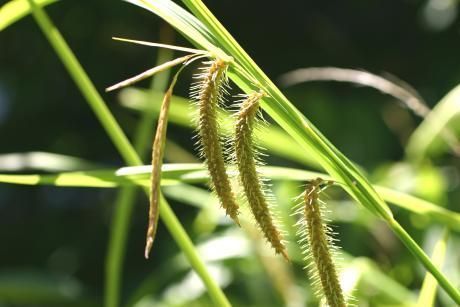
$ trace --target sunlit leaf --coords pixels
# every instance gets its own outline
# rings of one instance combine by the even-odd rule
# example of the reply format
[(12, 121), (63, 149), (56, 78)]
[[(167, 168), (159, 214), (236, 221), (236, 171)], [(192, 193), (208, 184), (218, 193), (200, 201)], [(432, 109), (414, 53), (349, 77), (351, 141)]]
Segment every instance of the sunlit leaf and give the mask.
[[(29, 4), (27, 0), (11, 0), (3, 5), (0, 9), (0, 32), (6, 28), (30, 13), (30, 8)], [(58, 0), (35, 0), (37, 5), (44, 6), (51, 4)]]
[[(49, 185), (58, 186), (112, 188), (127, 185), (135, 185), (148, 186), (151, 166), (145, 165), (146, 166), (126, 167), (115, 170), (89, 171), (83, 172), (72, 172), (53, 175), (22, 175), (0, 174), (0, 182), (7, 183), (27, 185)], [(453, 230), (460, 231), (460, 214), (446, 209), (410, 195), (387, 188), (378, 186), (374, 186), (378, 192), (387, 201), (411, 212), (427, 217), (431, 220), (442, 223)], [(180, 182), (187, 183), (204, 183), (208, 182), (208, 175), (202, 164), (164, 164), (162, 170), (162, 185), (176, 184)], [(327, 179), (332, 179), (325, 174), (289, 168), (264, 166), (259, 169), (263, 176), (274, 180), (282, 180), (305, 181), (320, 177)], [(235, 175), (236, 171), (234, 168), (229, 170), (230, 175)]]
[(21, 153), (0, 154), (0, 170), (5, 171), (22, 171), (31, 169), (35, 170), (52, 171), (64, 171), (79, 170), (100, 168), (103, 166), (80, 158), (64, 155), (46, 152), (27, 152)]

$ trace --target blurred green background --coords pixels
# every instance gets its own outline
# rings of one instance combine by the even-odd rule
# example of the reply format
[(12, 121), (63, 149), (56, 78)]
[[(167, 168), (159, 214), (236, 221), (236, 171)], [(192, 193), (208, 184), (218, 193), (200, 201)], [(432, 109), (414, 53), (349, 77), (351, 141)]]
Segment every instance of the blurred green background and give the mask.
[[(433, 107), (443, 96), (460, 82), (459, 54), (460, 46), (460, 27), (458, 2), (453, 0), (403, 1), (346, 1), (341, 2), (297, 1), (226, 1), (205, 1), (209, 7), (265, 72), (275, 81), (284, 73), (297, 68), (316, 66), (333, 66), (362, 69), (379, 74), (388, 73), (408, 83)], [(0, 306), (100, 306), (103, 298), (105, 258), (116, 189), (33, 187), (0, 184)], [(47, 152), (78, 157), (90, 162), (67, 167), (56, 166), (56, 170), (115, 168), (123, 166), (122, 160), (32, 18), (29, 16), (0, 32), (0, 156), (0, 170), (10, 171), (17, 163), (17, 170), (35, 173), (33, 168), (26, 168), (37, 156), (21, 156), (21, 161), (8, 159), (8, 153)], [(349, 158), (363, 167), (373, 181), (404, 190), (455, 211), (459, 211), (459, 158), (450, 154), (437, 155), (422, 167), (413, 168), (404, 162), (404, 147), (411, 133), (421, 121), (393, 98), (371, 89), (344, 84), (315, 82), (282, 88), (287, 97)], [(112, 36), (160, 42), (159, 32), (167, 26), (153, 14), (121, 1), (59, 1), (46, 9), (79, 59), (126, 133), (132, 136), (140, 113), (122, 106), (119, 93), (102, 93), (106, 87), (153, 66), (157, 56), (157, 49), (132, 45), (110, 40)], [(229, 223), (218, 210), (187, 206), (176, 197), (181, 193), (172, 189), (168, 195), (174, 210), (196, 244), (209, 244), (208, 257), (223, 257), (213, 265), (231, 301), (237, 306), (292, 306), (315, 305), (302, 264), (296, 262), (292, 268), (285, 265), (273, 276), (264, 261), (277, 261), (257, 251), (257, 239)], [(367, 271), (354, 292), (361, 306), (410, 306), (415, 299), (424, 277), (423, 269), (387, 228), (335, 188), (330, 194), (332, 215), (341, 246), (347, 254), (344, 267)], [(122, 296), (125, 304), (141, 306), (207, 306), (211, 304), (189, 272), (186, 262), (178, 256), (179, 250), (161, 222), (151, 259), (147, 261), (142, 257), (147, 217), (147, 198), (139, 192), (127, 244)], [(394, 210), (397, 218), (409, 232), (429, 253), (441, 232), (441, 226), (402, 210)], [(165, 156), (168, 162), (193, 162), (196, 156), (192, 130), (170, 124), (167, 137), (174, 142)], [(460, 278), (460, 242), (457, 234), (451, 234), (446, 261), (447, 275), (458, 287)], [(299, 183), (277, 182), (272, 186), (284, 215), (288, 217), (291, 200), (299, 191)], [(187, 97), (190, 79), (197, 66), (183, 72), (175, 91), (176, 95)], [(306, 166), (274, 155), (266, 158), (267, 164), (300, 168)], [(454, 306), (441, 290), (436, 305)], [(180, 35), (169, 35), (177, 45), (189, 45)], [(150, 80), (135, 85), (148, 88)], [(211, 197), (206, 205), (218, 207)], [(196, 192), (206, 199), (204, 188)], [(43, 157), (37, 157), (42, 164), (47, 165)], [(221, 246), (233, 246), (228, 251)]]

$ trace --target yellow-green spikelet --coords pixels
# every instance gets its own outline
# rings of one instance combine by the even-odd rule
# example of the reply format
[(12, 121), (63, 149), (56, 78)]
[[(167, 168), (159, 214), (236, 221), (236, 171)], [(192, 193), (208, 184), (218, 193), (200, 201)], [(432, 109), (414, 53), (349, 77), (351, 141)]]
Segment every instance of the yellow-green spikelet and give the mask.
[(212, 186), (218, 197), (222, 206), (230, 217), (239, 225), (238, 215), (239, 207), (236, 202), (225, 167), (225, 161), (223, 154), (222, 146), (219, 134), (219, 125), (217, 119), (217, 112), (219, 103), (225, 90), (227, 63), (219, 59), (210, 62), (208, 66), (204, 68), (202, 73), (198, 77), (199, 80), (192, 89), (195, 102), (198, 106), (198, 131), (200, 142), (201, 152), (205, 160), (211, 179)]
[(267, 240), (275, 250), (275, 252), (283, 255), (288, 261), (288, 256), (284, 245), (282, 242), (282, 236), (275, 224), (267, 201), (263, 183), (257, 173), (256, 164), (257, 166), (257, 150), (254, 145), (253, 136), (254, 125), (259, 108), (259, 100), (263, 97), (263, 93), (258, 92), (250, 95), (241, 103), (240, 108), (236, 116), (235, 135), (234, 143), (235, 159), (238, 166), (240, 181), (243, 186), (245, 195), (252, 212), (264, 235)]
[(307, 248), (306, 253), (309, 261), (310, 277), (319, 295), (326, 300), (328, 306), (333, 307), (343, 307), (348, 306), (341, 287), (333, 259), (335, 252), (335, 248), (332, 243), (333, 240), (331, 236), (329, 227), (323, 221), (323, 215), (319, 195), (322, 189), (320, 186), (324, 184), (329, 185), (330, 183), (325, 181), (321, 178), (317, 178), (308, 183), (303, 198), (303, 203), (299, 211), (303, 216), (299, 224), (301, 228), (300, 231), (303, 240), (307, 240)]

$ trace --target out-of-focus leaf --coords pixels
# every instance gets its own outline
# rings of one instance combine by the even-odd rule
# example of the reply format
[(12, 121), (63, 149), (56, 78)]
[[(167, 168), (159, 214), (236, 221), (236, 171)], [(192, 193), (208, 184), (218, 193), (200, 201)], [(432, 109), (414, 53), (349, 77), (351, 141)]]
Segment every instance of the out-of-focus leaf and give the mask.
[[(50, 185), (57, 186), (80, 187), (112, 188), (125, 185), (131, 185), (135, 184), (126, 178), (116, 176), (114, 170), (104, 170), (102, 171), (72, 172), (53, 175), (40, 175), (36, 174), (24, 175), (18, 175), (4, 174), (0, 175), (0, 182), (25, 185)], [(139, 184), (147, 186), (146, 180), (137, 183)]]
[[(274, 154), (306, 165), (318, 168), (318, 164), (310, 156), (305, 154), (301, 147), (287, 134), (280, 129), (274, 126), (269, 126), (255, 131), (258, 142), (262, 147), (270, 151), (270, 154)], [(149, 91), (132, 88), (127, 88), (120, 92), (120, 100), (122, 105), (131, 109), (143, 112), (145, 111), (154, 112), (158, 114), (160, 109), (160, 104), (164, 96), (164, 92), (153, 92)], [(192, 129), (196, 128), (193, 124), (193, 117), (195, 105), (191, 104), (188, 99), (173, 95), (168, 120), (172, 123)], [(228, 113), (219, 113), (221, 127), (225, 135), (233, 135), (233, 125)]]
[[(421, 290), (418, 300), (417, 305), (419, 307), (430, 307), (434, 306), (435, 299), (436, 295), (436, 289), (438, 284), (435, 278), (428, 272), (427, 272), (424, 279)], [(444, 232), (439, 240), (436, 244), (433, 251), (432, 258), (434, 264), (441, 268), (443, 264), (446, 253), (447, 247), (447, 241), (449, 237), (449, 231), (445, 228)]]
[(382, 272), (372, 260), (366, 258), (360, 257), (352, 260), (349, 263), (342, 272), (340, 278), (347, 282), (347, 278), (354, 279), (355, 284), (358, 289), (356, 295), (359, 295), (360, 292), (364, 293), (364, 296), (368, 296), (367, 292), (373, 292), (374, 302), (391, 304), (391, 306), (395, 306), (394, 304), (398, 304), (397, 306), (412, 306), (415, 300), (415, 296), (406, 288)]
[[(3, 5), (0, 9), (0, 32), (6, 28), (25, 16), (30, 13), (30, 8), (29, 4), (27, 0), (11, 0)], [(53, 3), (58, 0), (35, 0), (36, 4), (40, 6), (45, 6)]]
[(83, 289), (81, 284), (77, 281), (69, 277), (58, 276), (46, 273), (42, 273), (29, 271), (5, 271), (0, 273), (0, 303), (4, 303), (16, 305), (33, 304), (39, 304), (43, 305), (50, 304), (64, 304), (81, 299)]
[(417, 165), (405, 162), (399, 162), (397, 163), (389, 163), (379, 168), (374, 174), (374, 183), (403, 192), (413, 194), (426, 200), (442, 205), (446, 203), (448, 184), (445, 174), (438, 168), (429, 163), (425, 163)]
[(0, 170), (5, 171), (15, 171), (13, 172), (28, 170), (37, 170), (54, 172), (61, 171), (65, 171), (80, 170), (101, 168), (103, 166), (80, 158), (64, 155), (45, 152), (28, 152), (24, 153), (20, 153), (0, 154)]
[[(409, 159), (417, 161), (422, 159), (428, 155), (440, 154), (449, 148), (441, 136), (442, 133), (447, 134), (460, 131), (460, 85), (449, 92), (433, 109), (413, 133), (409, 140), (406, 148), (406, 152)], [(446, 136), (454, 139), (455, 142), (455, 135)], [(449, 130), (444, 129), (449, 127)]]

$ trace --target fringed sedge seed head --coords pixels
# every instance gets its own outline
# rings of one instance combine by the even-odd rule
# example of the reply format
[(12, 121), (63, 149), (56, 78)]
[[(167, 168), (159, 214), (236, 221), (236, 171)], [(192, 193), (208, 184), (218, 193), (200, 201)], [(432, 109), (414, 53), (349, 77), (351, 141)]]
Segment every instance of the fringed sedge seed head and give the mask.
[(309, 270), (312, 283), (320, 299), (326, 300), (328, 306), (335, 307), (343, 307), (347, 305), (338, 277), (335, 265), (333, 259), (337, 248), (333, 247), (332, 229), (328, 227), (324, 221), (323, 212), (323, 204), (319, 198), (320, 193), (329, 186), (331, 182), (318, 178), (309, 182), (306, 187), (303, 197), (303, 201), (297, 208), (297, 212), (301, 217), (298, 223), (300, 239), (299, 243), (303, 245), (304, 251), (308, 265), (306, 266)]
[(239, 178), (244, 190), (244, 194), (255, 218), (266, 239), (275, 250), (276, 254), (282, 254), (285, 259), (289, 261), (285, 245), (284, 247), (282, 236), (276, 225), (275, 220), (271, 213), (269, 201), (267, 199), (267, 193), (265, 184), (257, 172), (258, 157), (256, 146), (254, 145), (253, 134), (254, 127), (259, 111), (259, 101), (265, 94), (262, 92), (257, 92), (250, 95), (240, 103), (239, 111), (236, 114), (236, 118), (234, 142), (234, 158), (239, 170)]
[(223, 95), (226, 94), (227, 78), (226, 72), (228, 63), (220, 59), (216, 59), (206, 63), (207, 65), (201, 69), (202, 72), (194, 77), (199, 80), (192, 86), (192, 97), (198, 107), (198, 134), (201, 153), (205, 160), (211, 179), (211, 184), (227, 214), (239, 225), (238, 215), (239, 211), (239, 207), (236, 202), (226, 170), (221, 141), (219, 133), (219, 124), (217, 120), (217, 111), (219, 107), (219, 103), (224, 99)]

